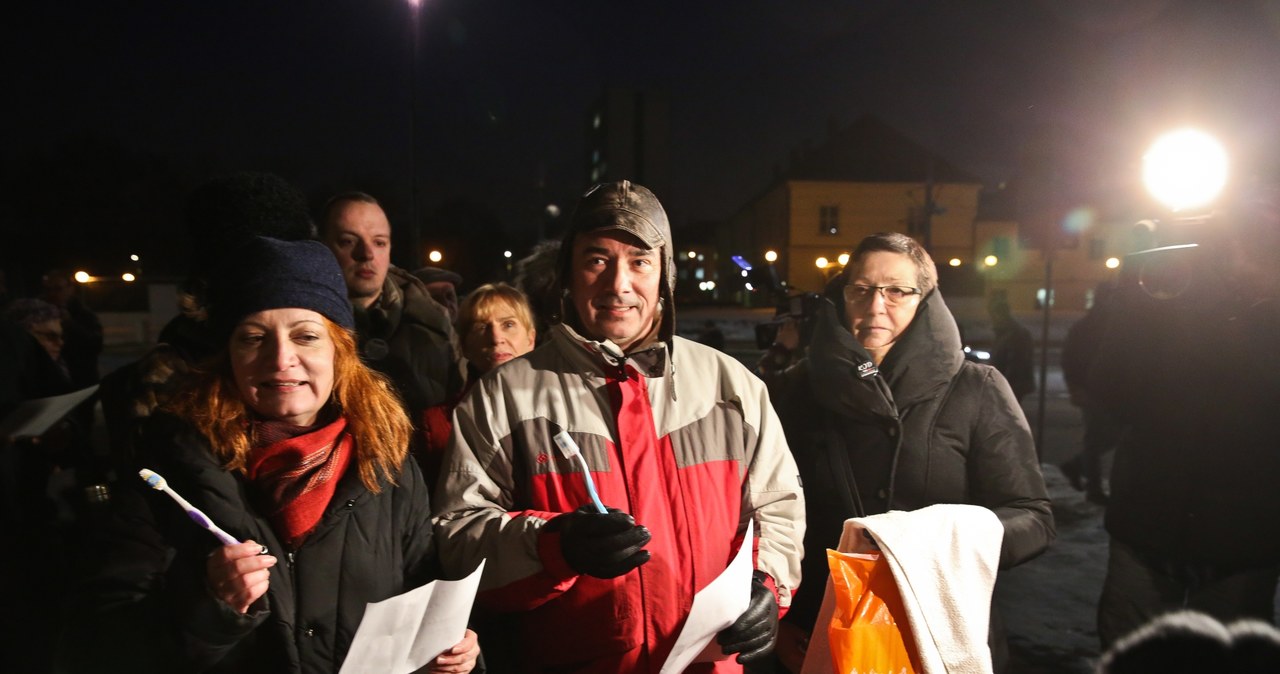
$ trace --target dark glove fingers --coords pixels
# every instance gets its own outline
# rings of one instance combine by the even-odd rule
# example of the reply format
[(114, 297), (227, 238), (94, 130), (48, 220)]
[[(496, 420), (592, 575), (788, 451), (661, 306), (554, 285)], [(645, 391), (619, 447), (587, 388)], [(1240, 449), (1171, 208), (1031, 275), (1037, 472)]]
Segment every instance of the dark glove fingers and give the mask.
[(596, 512), (581, 514), (575, 511), (572, 526), (576, 533), (589, 536), (598, 536), (623, 532), (635, 527), (634, 519), (628, 514), (619, 512), (613, 512), (606, 514), (601, 514)]
[(587, 574), (597, 577), (608, 579), (619, 577), (648, 562), (650, 558), (650, 552), (642, 550), (618, 562), (608, 565), (604, 565), (594, 570), (596, 572)]
[(740, 653), (739, 662), (745, 662), (744, 658), (756, 657), (756, 651), (771, 651), (776, 637), (776, 623), (768, 620), (755, 623), (745, 623), (740, 620), (732, 626), (724, 630), (717, 635), (717, 640), (725, 654)]
[(774, 648), (774, 639), (773, 635), (762, 635), (762, 636), (749, 642), (744, 643), (742, 648), (738, 650), (738, 654), (736, 658), (737, 662), (741, 664), (749, 664), (766, 659), (772, 652)]
[(645, 527), (633, 527), (625, 531), (605, 536), (598, 536), (584, 539), (578, 544), (584, 553), (593, 557), (620, 559), (633, 554), (648, 543), (652, 536)]

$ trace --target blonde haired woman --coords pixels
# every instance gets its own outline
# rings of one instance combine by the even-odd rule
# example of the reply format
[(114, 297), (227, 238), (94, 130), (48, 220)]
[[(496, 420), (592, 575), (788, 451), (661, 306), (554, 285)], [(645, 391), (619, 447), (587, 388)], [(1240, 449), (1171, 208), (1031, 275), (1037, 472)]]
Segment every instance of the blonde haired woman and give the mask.
[(537, 333), (529, 300), (522, 291), (508, 284), (499, 282), (482, 285), (469, 293), (459, 308), (455, 327), (467, 365), (467, 383), (456, 397), (445, 403), (428, 409), (424, 422), (428, 443), (420, 462), (429, 484), (434, 484), (439, 475), (441, 456), (450, 439), (452, 429), (451, 418), (453, 410), (480, 377), (502, 364), (533, 350)]

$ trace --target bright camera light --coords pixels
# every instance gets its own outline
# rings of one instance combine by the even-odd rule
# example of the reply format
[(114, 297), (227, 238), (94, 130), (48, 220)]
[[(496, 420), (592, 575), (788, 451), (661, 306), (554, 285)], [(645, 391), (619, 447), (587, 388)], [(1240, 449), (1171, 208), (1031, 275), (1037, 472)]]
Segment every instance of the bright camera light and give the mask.
[(1205, 133), (1191, 129), (1182, 129), (1160, 137), (1145, 154), (1143, 160), (1143, 180), (1148, 190), (1158, 200), (1175, 211), (1209, 205), (1225, 187), (1228, 170), (1227, 154), (1221, 144)]

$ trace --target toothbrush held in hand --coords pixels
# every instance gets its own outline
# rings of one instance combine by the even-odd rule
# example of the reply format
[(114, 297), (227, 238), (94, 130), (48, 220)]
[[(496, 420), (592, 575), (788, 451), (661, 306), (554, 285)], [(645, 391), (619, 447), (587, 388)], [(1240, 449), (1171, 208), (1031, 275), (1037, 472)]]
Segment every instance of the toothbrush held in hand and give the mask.
[(139, 476), (152, 488), (165, 493), (181, 506), (193, 522), (212, 533), (225, 545), (236, 545), (240, 542), (217, 526), (202, 512), (193, 506), (175, 491), (168, 486), (166, 480), (160, 475), (148, 469), (139, 470)]
[(554, 436), (553, 440), (565, 458), (576, 458), (583, 471), (584, 481), (590, 497), (600, 514), (607, 514), (608, 511), (599, 498), (589, 467), (584, 458), (579, 447), (566, 431), (561, 431)]

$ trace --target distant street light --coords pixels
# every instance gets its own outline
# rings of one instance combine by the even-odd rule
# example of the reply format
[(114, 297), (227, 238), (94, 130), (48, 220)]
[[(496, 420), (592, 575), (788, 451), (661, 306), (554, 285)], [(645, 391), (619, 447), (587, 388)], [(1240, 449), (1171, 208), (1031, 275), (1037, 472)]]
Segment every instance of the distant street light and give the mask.
[(764, 255), (764, 259), (769, 263), (773, 263), (777, 261), (778, 255), (776, 251), (772, 250), (767, 250)]
[(133, 254), (131, 255), (130, 256), (130, 260), (136, 262), (140, 260), (140, 258), (137, 254)]
[(690, 259), (696, 259), (697, 255), (696, 251), (688, 251), (687, 256)]
[(439, 263), (443, 257), (442, 253), (438, 250), (431, 250), (428, 255), (429, 260), (434, 263)]
[(85, 271), (81, 270), (74, 273), (73, 278), (78, 282), (83, 284), (91, 281), (92, 277)]
[(134, 274), (128, 272), (124, 272), (121, 277), (123, 281), (128, 282), (132, 282), (136, 280), (136, 278)]
[(1195, 129), (1182, 129), (1159, 137), (1143, 158), (1143, 182), (1152, 196), (1176, 212), (1208, 205), (1216, 198), (1226, 184), (1228, 169), (1227, 155), (1221, 144), (1209, 135)]
[(512, 258), (513, 254), (512, 251), (508, 250), (504, 250), (503, 254), (504, 258), (508, 259)]
[(1115, 269), (1119, 267), (1121, 262), (1119, 258), (1115, 257), (1109, 257), (1105, 262), (1105, 266), (1109, 269)]
[(957, 267), (961, 266), (962, 262), (960, 258), (951, 258), (948, 264), (952, 267)]
[(997, 265), (999, 261), (998, 257), (994, 255), (988, 255), (983, 259), (984, 264), (988, 267), (993, 267)]

